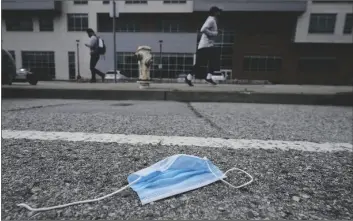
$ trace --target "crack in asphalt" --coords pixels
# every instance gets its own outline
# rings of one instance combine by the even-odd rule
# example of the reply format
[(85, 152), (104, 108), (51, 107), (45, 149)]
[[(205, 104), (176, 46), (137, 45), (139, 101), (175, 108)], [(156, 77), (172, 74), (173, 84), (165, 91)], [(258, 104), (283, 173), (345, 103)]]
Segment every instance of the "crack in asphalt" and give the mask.
[(18, 108), (6, 110), (2, 111), (4, 112), (13, 112), (27, 110), (36, 109), (43, 108), (52, 107), (56, 107), (68, 105), (81, 104), (79, 103), (63, 103), (65, 104), (61, 104), (47, 105), (43, 105), (28, 107), (22, 108)]
[(189, 103), (188, 101), (187, 106), (197, 117), (202, 119), (212, 127), (217, 130), (221, 131), (224, 134), (231, 136), (231, 134), (223, 129), (224, 128), (220, 127), (211, 120), (205, 116), (203, 115), (198, 111), (194, 108), (190, 102)]

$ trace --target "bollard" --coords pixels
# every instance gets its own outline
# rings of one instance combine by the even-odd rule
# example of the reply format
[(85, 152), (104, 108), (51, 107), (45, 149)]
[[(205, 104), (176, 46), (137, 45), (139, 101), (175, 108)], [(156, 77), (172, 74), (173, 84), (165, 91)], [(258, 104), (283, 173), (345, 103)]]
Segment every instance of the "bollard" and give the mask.
[(150, 84), (150, 68), (152, 64), (152, 62), (151, 47), (147, 46), (139, 46), (135, 54), (137, 57), (139, 68), (139, 79), (137, 83), (139, 83), (140, 86), (139, 87), (140, 89), (144, 89), (149, 88)]

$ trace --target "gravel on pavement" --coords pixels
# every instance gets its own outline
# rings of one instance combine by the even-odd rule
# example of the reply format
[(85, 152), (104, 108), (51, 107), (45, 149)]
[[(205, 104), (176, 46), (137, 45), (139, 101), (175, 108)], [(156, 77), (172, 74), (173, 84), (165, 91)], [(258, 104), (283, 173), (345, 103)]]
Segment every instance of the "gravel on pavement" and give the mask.
[[(325, 153), (267, 150), (240, 150), (184, 147), (142, 146), (136, 147), (113, 144), (91, 143), (28, 141), (24, 140), (3, 140), (2, 159), (2, 219), (54, 219), (58, 220), (77, 219), (215, 219), (351, 219), (353, 215), (352, 183), (353, 175), (352, 153), (348, 152)], [(235, 166), (245, 170), (254, 177), (254, 182), (248, 186), (240, 189), (232, 189), (220, 181), (200, 189), (142, 206), (135, 192), (131, 188), (101, 202), (74, 206), (63, 209), (37, 213), (33, 213), (15, 205), (19, 203), (26, 203), (33, 207), (51, 206), (105, 195), (114, 191), (127, 184), (127, 176), (133, 172), (139, 170), (171, 155), (181, 153), (190, 154), (208, 158), (223, 171)], [(245, 175), (231, 173), (228, 181), (237, 185), (247, 181)]]
[[(309, 152), (296, 150), (258, 149), (233, 149), (208, 147), (147, 145), (133, 146), (126, 144), (87, 142), (50, 141), (2, 138), (1, 164), (2, 168), (1, 220), (87, 220), (106, 219), (110, 220), (123, 219), (249, 219), (353, 219), (353, 213), (353, 164), (352, 160), (353, 152), (346, 151), (336, 152)], [(156, 102), (132, 101), (106, 101), (11, 99), (4, 99), (2, 103), (2, 130), (29, 130), (124, 134), (226, 138), (254, 140), (307, 141), (321, 143), (352, 143), (352, 130), (353, 110), (348, 107), (289, 105)], [(130, 188), (101, 202), (74, 206), (45, 212), (33, 213), (17, 206), (18, 203), (26, 203), (33, 207), (50, 206), (99, 197), (112, 192), (127, 184), (128, 175), (172, 155), (182, 153), (208, 158), (224, 172), (231, 167), (237, 167), (246, 171), (254, 177), (254, 182), (248, 186), (240, 189), (233, 189), (220, 181), (205, 187), (142, 206), (136, 193)], [(247, 176), (234, 172), (229, 175), (228, 181), (236, 185), (247, 181)]]

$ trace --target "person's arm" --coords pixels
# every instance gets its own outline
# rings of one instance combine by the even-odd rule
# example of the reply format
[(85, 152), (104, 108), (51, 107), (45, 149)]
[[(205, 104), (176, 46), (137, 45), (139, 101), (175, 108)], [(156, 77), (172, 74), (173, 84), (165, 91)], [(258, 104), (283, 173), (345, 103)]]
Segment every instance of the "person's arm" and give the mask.
[(97, 37), (93, 36), (90, 38), (90, 42), (85, 44), (85, 46), (90, 47), (88, 48), (93, 49), (96, 43), (97, 39)]
[(211, 27), (215, 25), (214, 24), (215, 21), (211, 19), (207, 19), (203, 26), (202, 25), (201, 32), (207, 35), (208, 36), (216, 36), (218, 35), (218, 31), (213, 31), (212, 32)]

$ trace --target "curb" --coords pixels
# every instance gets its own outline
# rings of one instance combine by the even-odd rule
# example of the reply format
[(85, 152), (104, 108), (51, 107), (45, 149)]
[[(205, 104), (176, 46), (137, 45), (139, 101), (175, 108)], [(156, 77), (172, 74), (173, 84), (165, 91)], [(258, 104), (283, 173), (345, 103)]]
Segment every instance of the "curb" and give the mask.
[(103, 100), (147, 100), (189, 102), (218, 102), (241, 103), (256, 103), (279, 104), (293, 104), (316, 105), (353, 106), (353, 92), (330, 94), (300, 94), (270, 93), (248, 92), (224, 92), (172, 91), (135, 90), (98, 90), (76, 89), (46, 89), (12, 88), (2, 88), (2, 98), (28, 98), (51, 99), (80, 99)]

